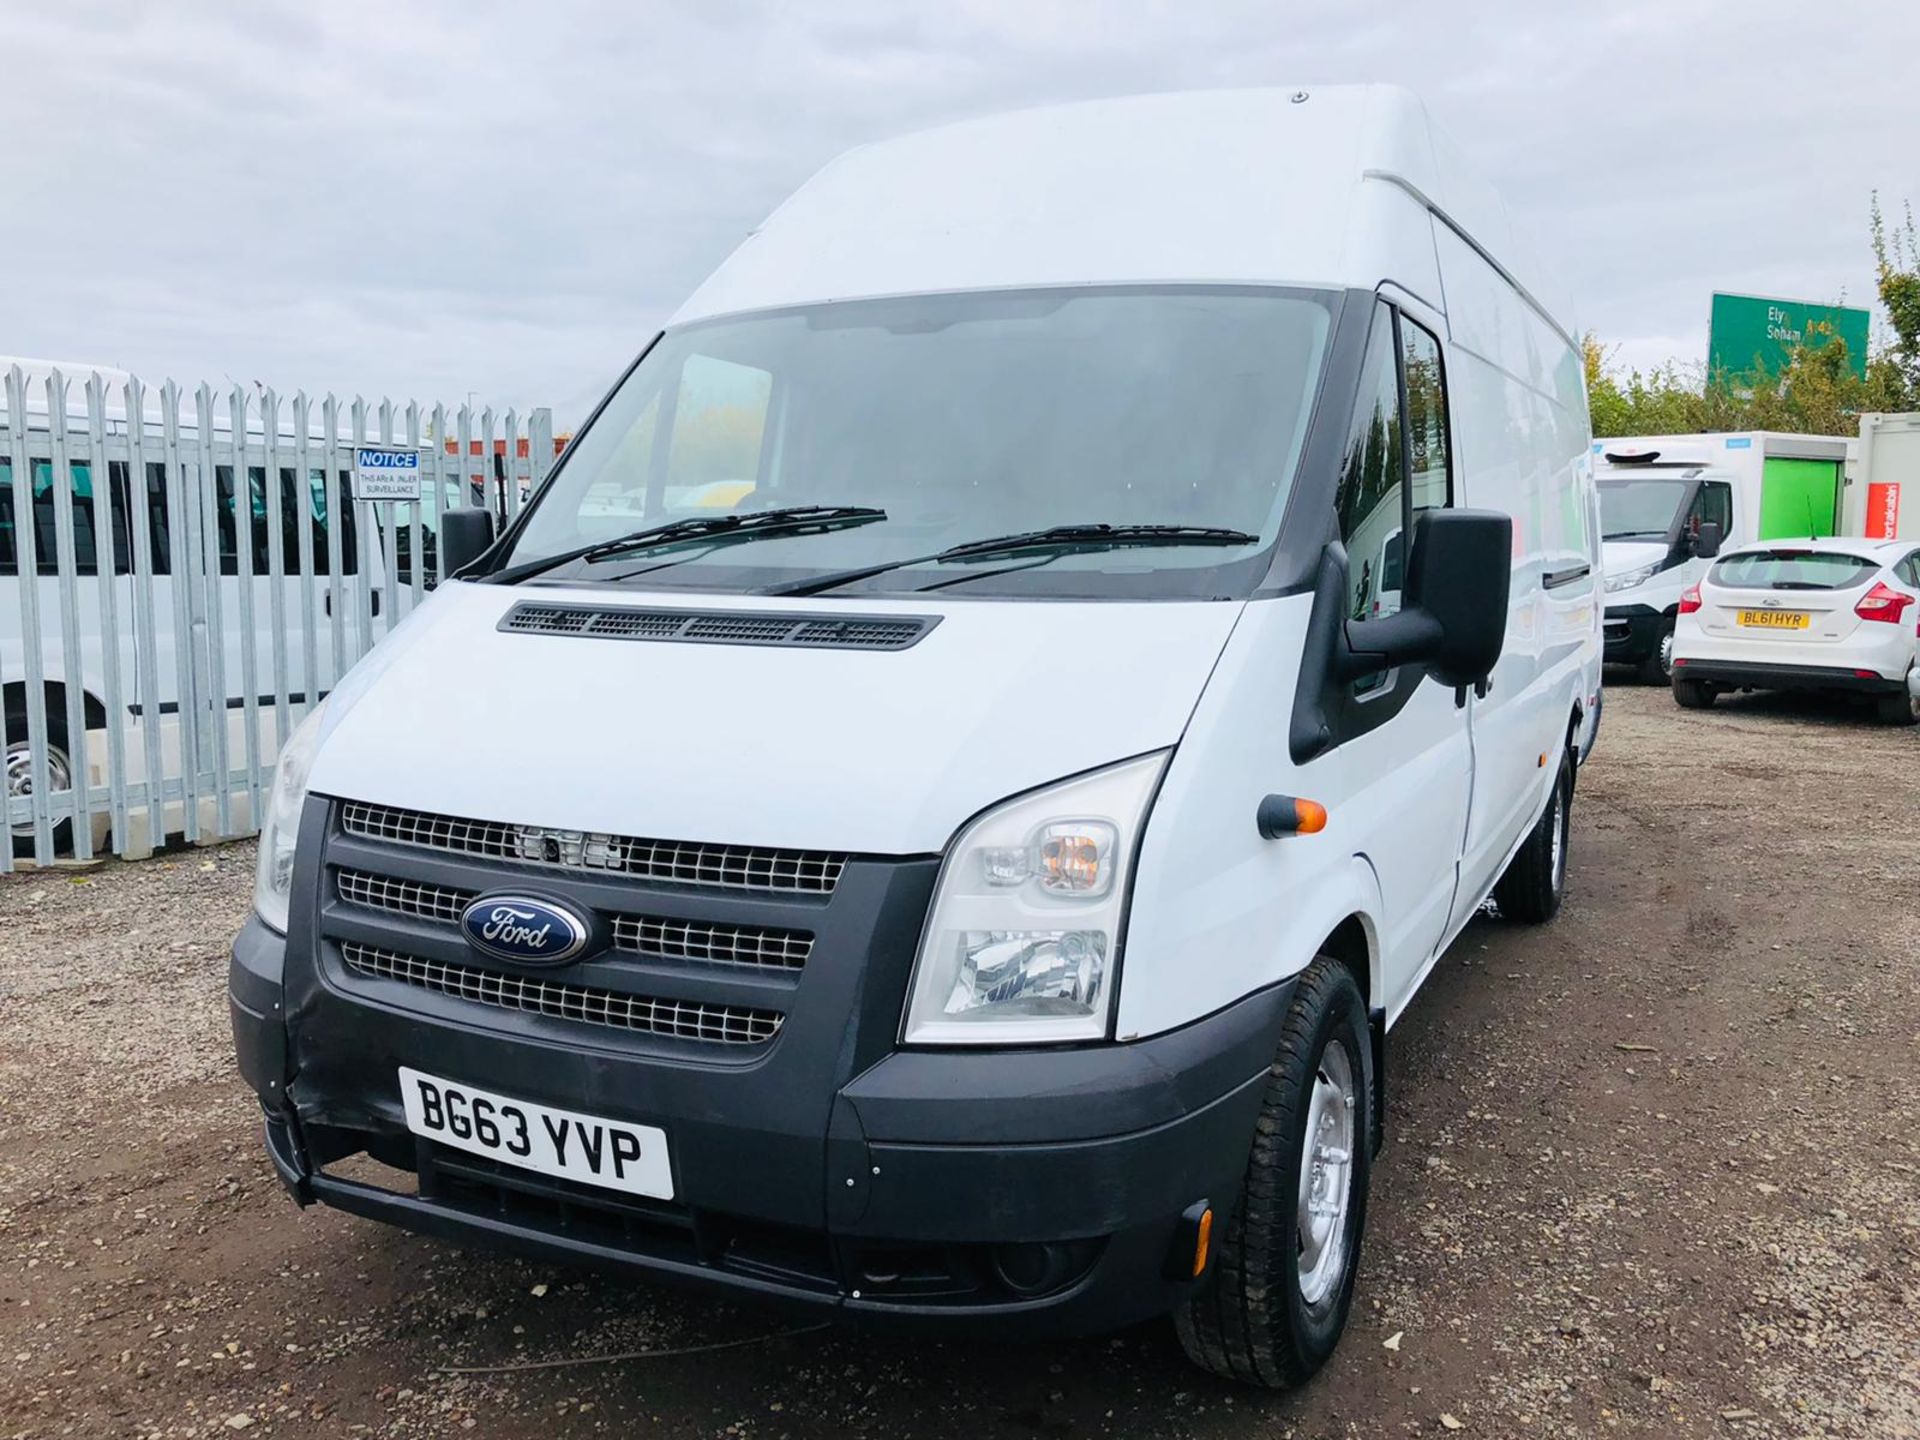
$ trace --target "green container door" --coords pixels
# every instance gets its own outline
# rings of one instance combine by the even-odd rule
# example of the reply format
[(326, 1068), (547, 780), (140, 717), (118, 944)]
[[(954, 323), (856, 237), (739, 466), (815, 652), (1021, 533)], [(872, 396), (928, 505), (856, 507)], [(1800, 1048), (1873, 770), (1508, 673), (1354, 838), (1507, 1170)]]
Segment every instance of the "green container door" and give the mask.
[(1759, 525), (1759, 539), (1826, 537), (1835, 534), (1841, 479), (1838, 462), (1774, 457), (1764, 460)]

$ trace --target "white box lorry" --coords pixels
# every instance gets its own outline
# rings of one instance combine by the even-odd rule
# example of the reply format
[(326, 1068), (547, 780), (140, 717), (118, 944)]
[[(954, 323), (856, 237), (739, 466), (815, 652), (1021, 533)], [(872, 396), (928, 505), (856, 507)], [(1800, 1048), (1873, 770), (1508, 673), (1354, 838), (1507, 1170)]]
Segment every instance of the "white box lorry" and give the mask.
[(1716, 526), (1725, 546), (1792, 536), (1808, 538), (1846, 532), (1846, 467), (1854, 442), (1850, 437), (1753, 432), (1622, 437), (1591, 442), (1600, 498), (1605, 570), (1605, 660), (1635, 667), (1647, 682), (1665, 684), (1670, 674), (1675, 617), (1682, 593), (1705, 573), (1707, 559), (1695, 553), (1702, 524)]

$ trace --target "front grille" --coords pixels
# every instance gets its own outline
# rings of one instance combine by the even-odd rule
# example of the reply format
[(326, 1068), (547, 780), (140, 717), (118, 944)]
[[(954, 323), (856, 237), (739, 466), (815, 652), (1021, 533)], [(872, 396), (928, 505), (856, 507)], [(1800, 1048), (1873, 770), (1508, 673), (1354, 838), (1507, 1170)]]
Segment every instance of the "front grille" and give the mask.
[(792, 970), (802, 969), (812, 948), (813, 937), (806, 932), (641, 916), (614, 916), (613, 931), (615, 948), (669, 959)]
[[(805, 931), (648, 916), (620, 914), (612, 919), (613, 945), (618, 949), (665, 960), (798, 970), (805, 965), (814, 937)], [(381, 911), (440, 923), (455, 924), (479, 892), (344, 869), (337, 872), (337, 891), (342, 900)]]
[(343, 870), (338, 873), (337, 884), (340, 897), (351, 903), (411, 917), (447, 923), (456, 923), (477, 892), (467, 891), (396, 878)]
[(488, 1006), (544, 1015), (580, 1023), (715, 1044), (746, 1045), (762, 1044), (776, 1036), (784, 1018), (779, 1012), (702, 1002), (659, 999), (456, 965), (349, 941), (341, 945), (341, 957), (349, 970), (364, 977), (389, 980)]
[(856, 618), (814, 613), (773, 613), (753, 611), (705, 611), (559, 604), (527, 601), (515, 605), (498, 624), (502, 632), (645, 641), (661, 641), (870, 650), (903, 650), (917, 643), (939, 622), (939, 616), (868, 616)]
[(342, 809), (342, 828), (354, 836), (446, 852), (533, 864), (605, 871), (660, 882), (725, 888), (827, 894), (834, 890), (848, 857), (823, 852), (657, 840), (465, 819), (347, 800)]

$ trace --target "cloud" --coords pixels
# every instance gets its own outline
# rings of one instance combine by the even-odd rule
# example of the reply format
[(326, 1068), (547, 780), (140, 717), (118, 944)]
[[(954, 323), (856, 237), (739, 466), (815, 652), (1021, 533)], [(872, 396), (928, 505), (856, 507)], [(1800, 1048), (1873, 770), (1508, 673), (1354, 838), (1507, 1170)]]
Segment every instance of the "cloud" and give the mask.
[(0, 157), (0, 251), (10, 260), (0, 344), (19, 353), (77, 355), (160, 377), (261, 380), (281, 388), (554, 406), (563, 424), (578, 419), (674, 306), (770, 208), (830, 156), (857, 143), (976, 112), (1104, 94), (1201, 86), (1391, 79), (1418, 89), (1549, 254), (1590, 324), (1638, 361), (1703, 352), (1708, 293), (1716, 288), (1865, 302), (1873, 291), (1864, 220), (1872, 189), (1896, 199), (1920, 189), (1910, 154), (1920, 106), (1908, 59), (1920, 44), (1920, 10), (1881, 3), (1681, 0), (1571, 9), (1485, 0), (1437, 5), (1070, 3), (1058, 0), (912, 5), (893, 0), (607, 4), (140, 3), (10, 6), (0, 25), (16, 129)]

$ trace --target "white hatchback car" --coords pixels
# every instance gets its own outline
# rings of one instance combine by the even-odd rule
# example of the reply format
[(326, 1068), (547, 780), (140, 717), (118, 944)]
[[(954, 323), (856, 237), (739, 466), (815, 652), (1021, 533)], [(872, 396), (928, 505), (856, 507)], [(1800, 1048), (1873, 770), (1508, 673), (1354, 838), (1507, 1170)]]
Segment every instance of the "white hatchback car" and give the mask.
[(1676, 701), (1685, 708), (1706, 708), (1726, 690), (1809, 690), (1847, 692), (1870, 698), (1883, 721), (1908, 725), (1920, 719), (1920, 683), (1915, 682), (1916, 626), (1920, 624), (1920, 545), (1914, 541), (1825, 538), (1748, 544), (1721, 554), (1701, 582), (1682, 593), (1676, 623), (1672, 688)]

